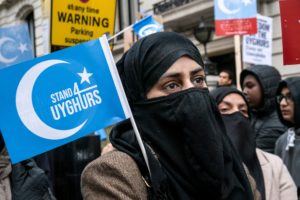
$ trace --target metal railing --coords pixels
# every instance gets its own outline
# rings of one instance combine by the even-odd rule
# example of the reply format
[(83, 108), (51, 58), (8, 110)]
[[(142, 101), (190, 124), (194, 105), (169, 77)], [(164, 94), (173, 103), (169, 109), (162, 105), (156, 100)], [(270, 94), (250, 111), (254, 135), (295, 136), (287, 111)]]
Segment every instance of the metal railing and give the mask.
[(195, 1), (193, 0), (164, 0), (162, 1), (161, 1), (157, 3), (153, 4), (153, 10), (154, 14), (160, 14), (177, 7), (179, 7), (188, 3), (192, 1)]

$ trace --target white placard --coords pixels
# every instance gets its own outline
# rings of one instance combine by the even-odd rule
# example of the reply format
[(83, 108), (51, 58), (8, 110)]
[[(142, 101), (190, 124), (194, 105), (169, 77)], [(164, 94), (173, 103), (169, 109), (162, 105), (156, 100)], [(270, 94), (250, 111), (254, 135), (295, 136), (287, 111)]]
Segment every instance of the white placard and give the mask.
[(272, 18), (260, 15), (257, 15), (257, 25), (258, 30), (257, 34), (251, 35), (245, 35), (243, 38), (243, 62), (248, 63), (266, 65), (272, 65)]

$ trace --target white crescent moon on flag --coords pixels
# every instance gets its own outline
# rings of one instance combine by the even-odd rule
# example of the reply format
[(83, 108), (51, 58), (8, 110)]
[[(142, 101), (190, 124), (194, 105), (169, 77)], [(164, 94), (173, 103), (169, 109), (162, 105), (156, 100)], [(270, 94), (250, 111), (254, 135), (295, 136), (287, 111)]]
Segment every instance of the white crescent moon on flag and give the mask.
[[(0, 62), (6, 63), (8, 64), (14, 62), (17, 58), (19, 56), (15, 56), (11, 58), (8, 58), (2, 55), (2, 52), (0, 51)], [(8, 41), (14, 42), (14, 40), (8, 37), (3, 37), (1, 38), (0, 39), (0, 48), (1, 50), (2, 45), (6, 42), (10, 42)]]
[(56, 129), (45, 124), (39, 117), (35, 111), (32, 100), (32, 93), (35, 82), (41, 73), (45, 70), (57, 64), (64, 63), (68, 64), (70, 63), (60, 60), (48, 60), (39, 63), (35, 65), (29, 70), (24, 75), (19, 83), (16, 94), (16, 105), (18, 114), (23, 124), (33, 133), (43, 138), (53, 140), (57, 140), (66, 138), (71, 136), (77, 132), (83, 127), (87, 120), (86, 120), (78, 126), (74, 128), (65, 130)]
[(240, 10), (239, 8), (237, 9), (232, 10), (228, 9), (225, 5), (224, 0), (218, 0), (218, 6), (220, 10), (226, 14), (234, 14), (239, 12)]

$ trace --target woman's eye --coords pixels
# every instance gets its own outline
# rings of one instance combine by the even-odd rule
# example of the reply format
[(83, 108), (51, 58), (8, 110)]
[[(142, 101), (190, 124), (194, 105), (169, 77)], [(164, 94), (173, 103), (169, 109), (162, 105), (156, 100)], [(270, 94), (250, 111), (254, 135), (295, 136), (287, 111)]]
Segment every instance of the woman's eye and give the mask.
[(250, 89), (252, 89), (254, 86), (254, 84), (246, 84), (245, 88), (246, 87)]
[(230, 110), (227, 108), (221, 108), (220, 111), (221, 114), (225, 114)]
[(204, 78), (202, 77), (197, 77), (193, 79), (193, 83), (196, 85), (202, 86), (204, 82)]
[(165, 89), (170, 90), (176, 90), (180, 87), (179, 84), (175, 83), (176, 82), (172, 82), (167, 84), (164, 86)]
[(248, 111), (246, 110), (240, 110), (240, 111), (244, 116), (248, 117)]

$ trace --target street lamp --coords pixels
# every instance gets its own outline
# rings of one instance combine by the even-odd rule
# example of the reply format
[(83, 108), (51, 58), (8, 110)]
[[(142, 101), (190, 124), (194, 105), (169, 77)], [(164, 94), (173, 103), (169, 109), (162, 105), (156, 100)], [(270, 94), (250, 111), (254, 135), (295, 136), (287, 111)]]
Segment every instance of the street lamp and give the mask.
[(202, 16), (199, 24), (194, 30), (194, 35), (197, 40), (204, 46), (204, 56), (203, 60), (205, 67), (205, 73), (208, 75), (217, 75), (217, 64), (210, 61), (207, 55), (207, 51), (206, 44), (212, 39), (214, 28), (212, 24), (206, 22)]

